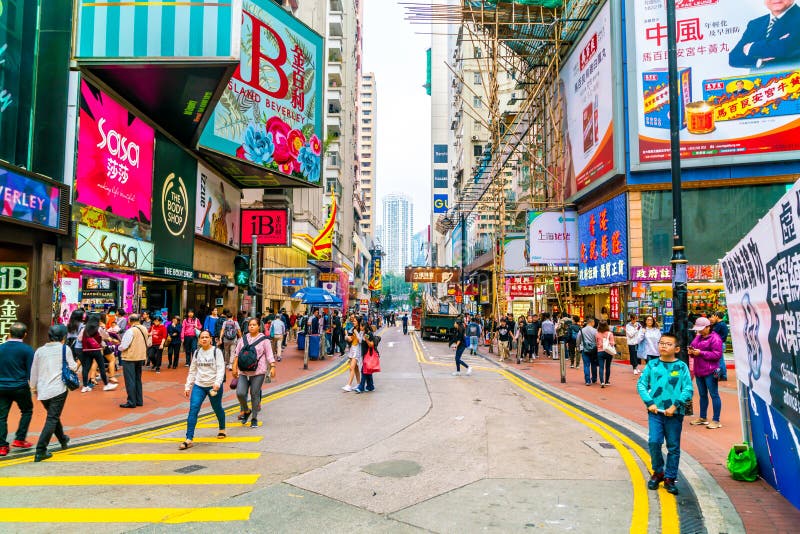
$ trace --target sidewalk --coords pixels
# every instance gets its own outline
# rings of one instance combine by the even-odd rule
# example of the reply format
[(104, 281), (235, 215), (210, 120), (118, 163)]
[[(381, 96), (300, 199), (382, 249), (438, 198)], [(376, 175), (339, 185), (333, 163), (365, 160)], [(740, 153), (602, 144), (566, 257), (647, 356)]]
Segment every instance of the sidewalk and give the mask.
[[(752, 483), (739, 482), (732, 479), (726, 467), (726, 459), (731, 446), (742, 441), (735, 369), (729, 369), (727, 382), (720, 382), (719, 392), (722, 399), (721, 429), (710, 430), (703, 426), (692, 426), (687, 423), (697, 415), (687, 417), (682, 435), (681, 448), (697, 460), (713, 477), (730, 498), (742, 520), (748, 533), (768, 533), (773, 534), (797, 532), (797, 526), (800, 522), (800, 512), (763, 480)], [(610, 386), (602, 389), (598, 383), (588, 387), (584, 384), (582, 364), (579, 369), (571, 369), (567, 363), (566, 383), (561, 383), (559, 361), (541, 357), (532, 363), (515, 364), (515, 360), (505, 361), (508, 367), (530, 375), (555, 388), (565, 391), (599, 407), (615, 413), (647, 429), (647, 414), (635, 388), (638, 376), (634, 376), (629, 364), (616, 363), (612, 366)], [(481, 354), (496, 361), (498, 352), (489, 355), (487, 347), (481, 347)], [(699, 401), (695, 393), (694, 404), (695, 414), (699, 413)]]
[[(183, 394), (189, 367), (184, 366), (185, 358), (181, 355), (179, 368), (172, 370), (163, 368), (159, 374), (145, 368), (142, 377), (143, 382), (144, 406), (136, 409), (123, 409), (118, 406), (126, 401), (126, 393), (121, 371), (116, 374), (120, 386), (114, 391), (102, 392), (102, 381), (92, 392), (80, 393), (80, 389), (70, 393), (61, 418), (66, 433), (74, 440), (121, 430), (136, 425), (164, 422), (187, 415), (189, 403)], [(339, 357), (327, 357), (323, 360), (309, 360), (308, 370), (303, 369), (304, 352), (297, 349), (296, 342), (289, 342), (282, 354), (282, 361), (276, 363), (276, 379), (263, 387), (265, 392), (300, 378), (313, 376), (341, 362)], [(34, 395), (34, 413), (27, 440), (35, 444), (45, 419), (45, 411)], [(15, 404), (9, 415), (9, 442), (14, 439), (19, 420), (19, 412)], [(237, 401), (235, 392), (229, 390), (228, 385), (232, 377), (228, 370), (224, 387), (223, 406), (229, 406)], [(13, 458), (20, 449), (12, 449), (7, 458)]]

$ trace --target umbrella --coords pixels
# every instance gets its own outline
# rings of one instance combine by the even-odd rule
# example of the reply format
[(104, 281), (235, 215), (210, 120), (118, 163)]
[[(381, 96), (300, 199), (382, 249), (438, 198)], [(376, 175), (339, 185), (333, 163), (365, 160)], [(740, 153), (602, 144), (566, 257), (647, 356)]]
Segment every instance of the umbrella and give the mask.
[(342, 306), (342, 300), (338, 297), (332, 294), (323, 288), (313, 287), (305, 287), (296, 292), (292, 297), (301, 300), (303, 304), (320, 305), (325, 305)]

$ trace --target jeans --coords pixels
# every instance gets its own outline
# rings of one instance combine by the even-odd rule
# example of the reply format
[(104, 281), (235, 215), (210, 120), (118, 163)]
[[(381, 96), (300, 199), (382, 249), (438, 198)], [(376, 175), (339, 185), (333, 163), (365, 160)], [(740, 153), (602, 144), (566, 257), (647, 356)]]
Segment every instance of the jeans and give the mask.
[(406, 335), (407, 335), (408, 330), (408, 326), (407, 322), (404, 322), (403, 325), (403, 334)]
[(460, 372), (460, 367), (463, 366), (468, 369), (470, 367), (462, 361), (462, 356), (467, 347), (460, 342), (456, 349), (455, 358), (456, 368), (457, 372)]
[(93, 362), (97, 364), (98, 371), (104, 384), (109, 384), (105, 369), (105, 361), (101, 351), (82, 351), (81, 356), (81, 365), (82, 377), (84, 386), (89, 385), (89, 380), (88, 376)]
[(253, 419), (256, 419), (261, 409), (262, 393), (261, 391), (266, 375), (247, 376), (239, 374), (236, 392), (240, 405), (241, 411), (245, 412), (250, 411), (247, 398), (250, 393), (250, 402), (252, 409)]
[(614, 356), (603, 351), (597, 352), (597, 357), (599, 368), (599, 376), (601, 383), (609, 383), (610, 375), (611, 364)]
[(190, 408), (187, 420), (187, 425), (186, 440), (189, 441), (193, 440), (195, 430), (201, 406), (207, 395), (210, 399), (211, 405), (217, 418), (220, 430), (226, 429), (225, 422), (225, 414), (222, 407), (223, 385), (221, 385), (216, 396), (210, 396), (209, 393), (212, 389), (211, 387), (202, 387), (195, 384), (192, 389), (190, 400)]
[(534, 336), (526, 336), (524, 343), (524, 352), (528, 359), (533, 359), (537, 355), (538, 351), (538, 339)]
[(724, 354), (726, 349), (726, 345), (723, 341), (722, 351), (722, 355), (719, 362), (720, 368), (720, 379), (727, 380), (727, 369), (725, 361)]
[(168, 359), (169, 367), (177, 367), (179, 362), (180, 351), (181, 347), (180, 342), (176, 343), (170, 343), (168, 346)]
[[(588, 351), (583, 351), (582, 354), (585, 382), (588, 384), (597, 382), (598, 358), (597, 348), (595, 348)], [(591, 373), (591, 382), (590, 379), (590, 371)]]
[(581, 354), (577, 350), (576, 341), (569, 340), (567, 344), (568, 350), (569, 359), (571, 363), (574, 367), (578, 367), (579, 362), (581, 358)]
[(142, 379), (142, 375), (143, 361), (126, 361), (124, 359), (122, 363), (125, 386), (127, 394), (127, 404), (137, 406), (143, 406)]
[[(649, 426), (649, 433), (648, 442), (651, 459), (651, 465), (653, 473), (664, 473), (665, 478), (677, 479), (680, 454), (680, 440), (684, 415), (676, 414), (670, 417), (663, 414), (648, 412)], [(662, 449), (662, 445), (665, 440), (667, 448), (666, 471)]]
[(278, 359), (282, 359), (282, 346), (284, 335), (276, 335), (272, 338), (271, 342), (273, 346), (273, 350), (274, 356)]
[(50, 441), (54, 433), (59, 441), (63, 443), (66, 439), (60, 417), (64, 407), (68, 392), (65, 392), (49, 399), (43, 400), (41, 402), (47, 413), (45, 423), (38, 440), (36, 447), (36, 456), (42, 456), (45, 454)]
[(542, 334), (541, 338), (543, 349), (546, 355), (552, 355), (552, 349), (554, 342), (554, 334)]
[(33, 403), (29, 386), (25, 385), (16, 389), (10, 389), (0, 390), (0, 447), (8, 447), (7, 436), (8, 431), (7, 422), (12, 403), (16, 403), (21, 413), (21, 416), (15, 439), (21, 441), (25, 441), (32, 417), (33, 409)]
[(362, 372), (361, 375), (361, 379), (358, 388), (361, 391), (372, 391), (375, 389), (373, 379), (373, 374), (366, 374)]
[(148, 360), (153, 367), (159, 371), (162, 364), (163, 354), (163, 348), (156, 346), (148, 347)]
[(478, 351), (477, 350), (479, 345), (478, 344), (478, 336), (469, 336), (469, 347), (472, 352)]
[(184, 344), (185, 360), (186, 365), (190, 365), (192, 357), (194, 353), (197, 348), (197, 336), (185, 336), (183, 344)]
[(708, 398), (710, 394), (713, 410), (713, 421), (720, 422), (721, 403), (721, 399), (718, 392), (718, 381), (711, 375), (703, 377), (695, 376), (697, 389), (700, 400), (700, 418), (706, 419), (708, 410), (709, 400)]
[(638, 353), (637, 351), (639, 346), (635, 345), (628, 345), (630, 364), (635, 371), (638, 367), (639, 363)]

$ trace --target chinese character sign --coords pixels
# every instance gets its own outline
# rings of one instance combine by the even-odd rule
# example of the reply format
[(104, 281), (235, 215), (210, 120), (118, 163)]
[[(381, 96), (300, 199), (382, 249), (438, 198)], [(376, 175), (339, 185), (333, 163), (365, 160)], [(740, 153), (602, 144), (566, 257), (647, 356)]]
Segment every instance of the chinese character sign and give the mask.
[[(109, 216), (115, 216), (130, 223), (135, 221), (139, 227), (146, 226), (149, 234), (152, 209), (152, 182), (154, 151), (154, 130), (143, 121), (98, 89), (82, 80), (80, 98), (78, 154), (75, 187), (75, 202), (97, 210), (81, 210), (81, 219), (91, 226), (142, 237), (141, 230), (132, 225), (130, 231), (112, 226), (108, 220), (102, 221)], [(89, 220), (95, 214), (98, 221)]]
[(608, 201), (578, 217), (579, 245), (579, 286), (587, 286), (623, 282), (628, 279), (628, 257), (626, 195), (622, 194)]
[(512, 299), (522, 297), (533, 297), (536, 293), (536, 288), (535, 277), (531, 276), (514, 276), (506, 278), (506, 294)]
[(200, 145), (295, 179), (310, 183), (320, 183), (323, 113), (323, 39), (270, 0), (245, 0), (243, 4), (241, 61), (201, 137)]
[(576, 265), (578, 258), (578, 250), (577, 213), (573, 210), (565, 210), (563, 213), (559, 211), (546, 212), (528, 211), (528, 238), (529, 252), (528, 256), (530, 265)]
[[(788, 0), (687, 0), (678, 3), (676, 12), (677, 48), (679, 76), (681, 160), (690, 164), (687, 160), (755, 154), (764, 155), (772, 153), (772, 159), (785, 157), (774, 153), (800, 150), (800, 9), (800, 5)], [(628, 23), (629, 63), (635, 66), (630, 93), (630, 107), (638, 110), (637, 127), (632, 128), (632, 159), (643, 163), (668, 162), (670, 158), (669, 115), (665, 0), (654, 0), (645, 2), (628, 2)]]
[(565, 174), (565, 197), (569, 197), (588, 186), (606, 177), (614, 168), (614, 130), (613, 126), (614, 82), (612, 59), (611, 14), (611, 2), (607, 2), (601, 9), (561, 71), (560, 76), (566, 145), (565, 160), (563, 170)]
[(609, 310), (609, 320), (616, 321), (620, 320), (620, 290), (619, 286), (612, 286), (610, 289), (610, 294), (609, 299), (610, 303)]

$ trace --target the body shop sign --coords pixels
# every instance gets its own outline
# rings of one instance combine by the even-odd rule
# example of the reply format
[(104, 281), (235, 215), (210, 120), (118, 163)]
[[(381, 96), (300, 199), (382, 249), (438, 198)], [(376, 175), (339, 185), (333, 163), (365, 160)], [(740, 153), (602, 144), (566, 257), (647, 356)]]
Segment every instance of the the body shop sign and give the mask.
[(587, 286), (624, 282), (628, 277), (628, 256), (626, 194), (614, 198), (583, 214), (578, 216), (579, 244), (579, 286)]
[[(201, 137), (200, 144), (208, 149), (246, 162), (292, 182), (316, 184), (320, 182), (323, 116), (323, 66), (325, 61), (322, 38), (270, 0), (245, 0), (243, 4), (241, 61)], [(264, 185), (260, 180), (242, 172), (232, 176), (244, 186)]]
[[(137, 117), (100, 90), (82, 80), (81, 85), (77, 166), (75, 189), (75, 202), (95, 210), (81, 210), (81, 220), (94, 227), (142, 237), (149, 235), (152, 209), (151, 205), (154, 139), (154, 130)], [(115, 224), (117, 218), (121, 224)]]
[(153, 272), (154, 249), (153, 244), (126, 236), (112, 233), (79, 224), (77, 228), (77, 241), (75, 257), (78, 261), (111, 267), (119, 269)]

